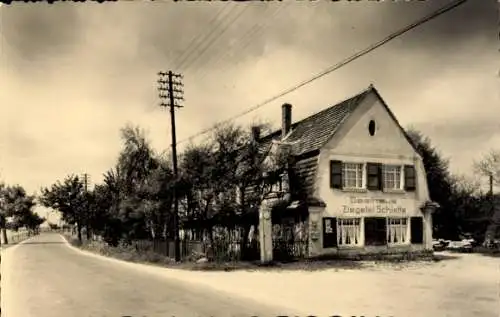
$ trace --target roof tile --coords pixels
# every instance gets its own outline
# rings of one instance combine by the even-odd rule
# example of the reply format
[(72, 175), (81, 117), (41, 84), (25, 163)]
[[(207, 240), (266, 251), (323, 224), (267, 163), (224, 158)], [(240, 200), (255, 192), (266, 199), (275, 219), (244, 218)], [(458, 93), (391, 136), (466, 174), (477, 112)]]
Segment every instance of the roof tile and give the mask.
[[(346, 117), (353, 112), (362, 101), (374, 88), (372, 86), (357, 95), (319, 112), (300, 121), (293, 123), (291, 127), (291, 131), (284, 141), (293, 143), (293, 154), (300, 155), (313, 151), (318, 150), (325, 145)], [(273, 140), (281, 140), (281, 129), (261, 138), (260, 143), (264, 149), (269, 149)]]

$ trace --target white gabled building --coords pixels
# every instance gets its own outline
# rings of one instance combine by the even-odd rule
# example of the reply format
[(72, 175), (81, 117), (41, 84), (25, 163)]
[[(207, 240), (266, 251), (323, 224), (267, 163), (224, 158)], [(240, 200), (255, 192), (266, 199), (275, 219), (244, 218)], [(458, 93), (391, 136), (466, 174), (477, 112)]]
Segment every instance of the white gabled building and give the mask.
[(430, 202), (424, 167), (421, 158), (403, 128), (375, 88), (371, 86), (357, 95), (298, 122), (292, 124), (292, 105), (284, 104), (282, 110), (282, 129), (260, 139), (263, 146), (277, 146), (273, 140), (279, 140), (290, 146), (296, 162), (296, 171), (301, 175), (308, 193), (308, 256), (334, 254), (387, 253), (432, 250), (432, 212), (437, 206)]

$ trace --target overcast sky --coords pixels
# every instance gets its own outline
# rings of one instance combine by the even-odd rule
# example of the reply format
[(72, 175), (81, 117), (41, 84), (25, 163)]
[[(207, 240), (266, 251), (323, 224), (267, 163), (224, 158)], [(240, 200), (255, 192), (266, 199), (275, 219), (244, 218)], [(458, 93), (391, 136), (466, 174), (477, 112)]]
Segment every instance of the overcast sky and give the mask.
[[(379, 40), (450, 1), (440, 1), (384, 2), (262, 2), (246, 3), (217, 2), (164, 3), (143, 1), (100, 4), (85, 3), (29, 4), (18, 3), (1, 7), (2, 45), (0, 84), (0, 178), (9, 183), (20, 183), (30, 191), (35, 191), (71, 173), (89, 172), (94, 181), (99, 181), (103, 172), (113, 166), (120, 148), (119, 129), (129, 121), (148, 130), (155, 149), (164, 150), (171, 144), (169, 113), (157, 106), (156, 73), (161, 69), (184, 73), (185, 107), (177, 111), (178, 140), (183, 139), (270, 97)], [(373, 83), (404, 126), (413, 125), (427, 135), (450, 161), (453, 171), (471, 174), (471, 163), (490, 148), (500, 146), (499, 104), (497, 2), (493, 0), (472, 1), (410, 32), (341, 69), (238, 120), (245, 125), (262, 119), (279, 124), (281, 103), (293, 103), (293, 121), (301, 119), (360, 91)], [(186, 56), (188, 46), (197, 35), (201, 40), (215, 38), (209, 46), (190, 46), (195, 53)]]

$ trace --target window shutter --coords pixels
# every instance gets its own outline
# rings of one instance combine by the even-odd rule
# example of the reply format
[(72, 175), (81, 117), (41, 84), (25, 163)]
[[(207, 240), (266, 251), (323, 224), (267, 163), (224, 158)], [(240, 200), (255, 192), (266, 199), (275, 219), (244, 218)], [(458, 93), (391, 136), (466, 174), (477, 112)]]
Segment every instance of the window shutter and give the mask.
[(415, 167), (410, 165), (405, 165), (404, 168), (404, 187), (406, 191), (415, 191), (416, 187)]
[(423, 218), (421, 217), (411, 217), (410, 220), (410, 230), (411, 236), (410, 240), (412, 244), (422, 244), (423, 242)]
[(342, 189), (342, 162), (340, 161), (330, 161), (330, 184), (331, 188)]
[(381, 190), (382, 188), (382, 165), (378, 163), (367, 163), (367, 188), (370, 190)]

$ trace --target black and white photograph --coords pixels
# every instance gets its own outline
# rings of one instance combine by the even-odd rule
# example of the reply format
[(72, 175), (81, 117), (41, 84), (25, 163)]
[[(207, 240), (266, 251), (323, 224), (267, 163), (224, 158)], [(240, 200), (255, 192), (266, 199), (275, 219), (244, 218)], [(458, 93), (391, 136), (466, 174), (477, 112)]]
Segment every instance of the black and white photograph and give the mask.
[(1, 285), (0, 314), (4, 317), (234, 317), (257, 316), (440, 317), (444, 316), (493, 317), (499, 316), (500, 252), (500, 6), (496, 0), (411, 0), (156, 1), (11, 1), (0, 4), (0, 208)]

